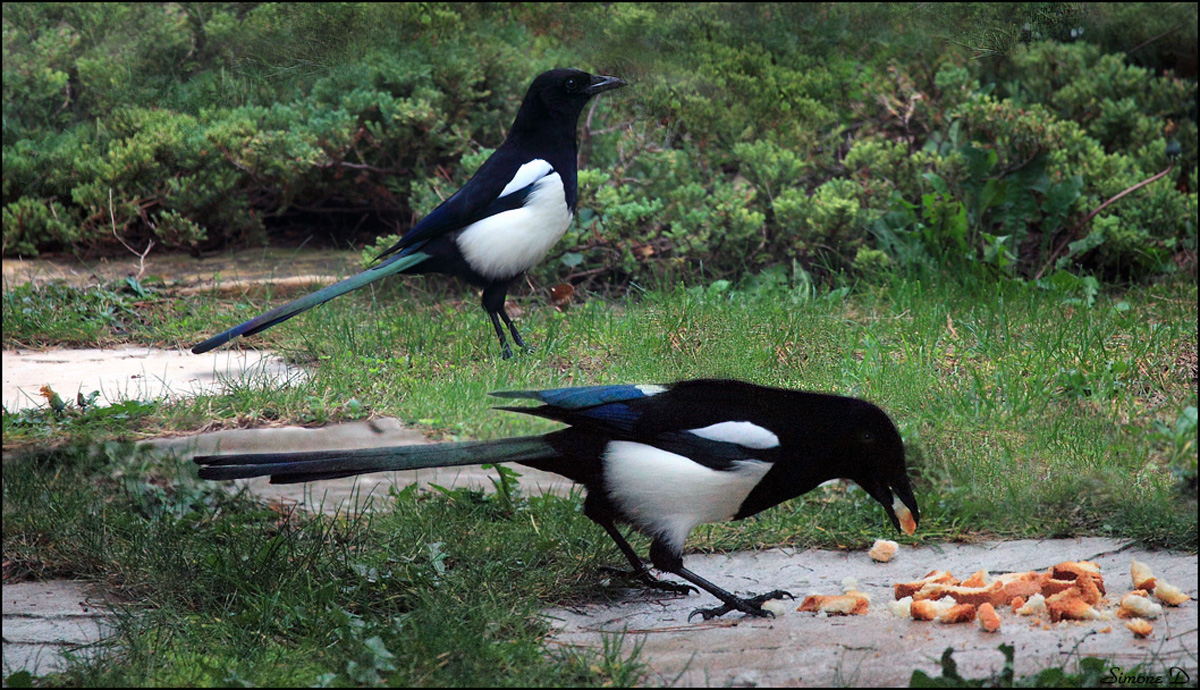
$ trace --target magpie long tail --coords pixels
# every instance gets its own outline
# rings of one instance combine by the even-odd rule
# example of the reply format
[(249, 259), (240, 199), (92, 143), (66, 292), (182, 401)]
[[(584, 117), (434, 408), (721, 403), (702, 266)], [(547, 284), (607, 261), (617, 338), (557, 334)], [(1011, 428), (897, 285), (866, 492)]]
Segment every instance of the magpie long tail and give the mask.
[(193, 354), (202, 354), (218, 347), (240, 336), (256, 334), (316, 306), (388, 276), (402, 273), (425, 261), (430, 255), (415, 250), (413, 246), (408, 253), (399, 254), (380, 264), (335, 284), (281, 306), (212, 337), (192, 347)]
[(222, 480), (268, 476), (272, 484), (295, 483), (352, 476), (365, 473), (506, 462), (524, 462), (554, 459), (558, 454), (542, 436), (529, 436), (491, 441), (478, 441), (365, 449), (284, 453), (240, 454), (195, 457), (201, 479)]

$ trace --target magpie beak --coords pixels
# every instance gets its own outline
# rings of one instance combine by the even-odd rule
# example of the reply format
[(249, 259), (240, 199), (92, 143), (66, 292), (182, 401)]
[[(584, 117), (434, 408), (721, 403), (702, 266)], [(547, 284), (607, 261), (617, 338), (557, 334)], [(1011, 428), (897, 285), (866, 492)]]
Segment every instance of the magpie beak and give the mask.
[(585, 90), (586, 95), (591, 96), (627, 85), (627, 82), (618, 77), (598, 75), (593, 75), (590, 84)]
[[(883, 506), (891, 522), (897, 531), (911, 535), (919, 522), (919, 509), (906, 474), (899, 474), (889, 478), (874, 478), (870, 480), (855, 480), (867, 493)], [(902, 514), (905, 510), (911, 513), (911, 529), (906, 529), (904, 525), (908, 522), (898, 515), (898, 511)]]

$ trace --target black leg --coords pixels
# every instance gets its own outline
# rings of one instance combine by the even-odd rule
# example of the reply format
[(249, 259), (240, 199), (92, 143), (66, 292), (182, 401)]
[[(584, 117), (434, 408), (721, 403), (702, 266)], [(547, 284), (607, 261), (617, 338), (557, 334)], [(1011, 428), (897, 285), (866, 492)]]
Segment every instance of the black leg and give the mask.
[(627, 572), (613, 569), (651, 588), (684, 595), (698, 591), (695, 587), (678, 583), (660, 580), (652, 575), (639, 557), (611, 520), (596, 520), (608, 533), (632, 567), (632, 572)]
[(679, 576), (705, 590), (722, 601), (723, 606), (706, 609), (696, 609), (689, 615), (688, 620), (699, 614), (706, 620), (737, 610), (751, 616), (762, 617), (774, 617), (773, 613), (762, 608), (762, 603), (768, 600), (783, 597), (794, 598), (789, 592), (778, 590), (744, 599), (712, 583), (683, 567), (681, 553), (666, 543), (657, 539), (652, 543), (650, 553), (652, 562), (656, 568)]
[(517, 345), (527, 349), (526, 345), (520, 336), (515, 326), (504, 308), (508, 283), (493, 283), (484, 288), (481, 301), (484, 309), (488, 313), (501, 344), (504, 359), (512, 358), (512, 352), (508, 344), (500, 321), (501, 317), (510, 330)]
[(509, 329), (513, 337), (515, 343), (520, 347), (527, 350), (534, 349), (530, 346), (526, 345), (510, 317), (508, 315), (505, 309), (502, 307), (500, 311), (500, 315)]
[[(488, 313), (500, 342), (502, 349), (502, 359), (510, 359), (512, 356), (512, 352), (507, 342), (496, 311), (489, 311)], [(522, 344), (518, 339), (518, 345)], [(507, 321), (507, 316), (505, 313), (505, 318)], [(504, 312), (499, 313), (504, 314)]]

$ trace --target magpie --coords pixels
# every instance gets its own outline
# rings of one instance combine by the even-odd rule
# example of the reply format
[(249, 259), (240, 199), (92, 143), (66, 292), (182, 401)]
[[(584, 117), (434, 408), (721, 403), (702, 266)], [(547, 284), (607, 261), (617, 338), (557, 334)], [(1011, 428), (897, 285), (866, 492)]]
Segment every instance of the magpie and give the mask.
[(504, 359), (512, 356), (499, 320), (505, 321), (518, 347), (527, 347), (504, 307), (509, 285), (530, 268), (560, 239), (573, 219), (577, 200), (577, 121), (591, 96), (627, 85), (623, 79), (611, 76), (595, 76), (577, 69), (550, 69), (534, 79), (504, 141), (462, 188), (443, 202), (376, 258), (387, 259), (352, 277), (270, 311), (193, 346), (192, 352), (199, 355), (222, 345), (239, 336), (258, 333), (318, 305), (393, 274), (441, 273), (457, 276), (482, 289), (482, 303), (501, 343)]
[[(892, 421), (880, 408), (862, 399), (768, 387), (734, 380), (696, 379), (665, 385), (619, 385), (495, 392), (493, 397), (535, 400), (541, 405), (498, 407), (566, 423), (569, 427), (543, 435), (494, 440), (369, 449), (195, 457), (201, 479), (226, 480), (270, 475), (271, 484), (305, 482), (382, 471), (508, 462), (556, 473), (585, 486), (584, 514), (608, 533), (633, 569), (627, 575), (649, 587), (681, 594), (703, 589), (721, 601), (722, 606), (694, 610), (706, 620), (735, 610), (751, 616), (771, 616), (762, 603), (791, 594), (780, 590), (743, 599), (683, 567), (683, 544), (692, 529), (702, 523), (746, 518), (809, 491), (835, 477), (853, 480), (882, 505), (895, 528), (912, 534), (920, 515), (907, 475), (903, 442)], [(656, 579), (617, 527), (620, 522), (650, 537), (649, 557), (654, 569), (684, 578), (690, 585)]]

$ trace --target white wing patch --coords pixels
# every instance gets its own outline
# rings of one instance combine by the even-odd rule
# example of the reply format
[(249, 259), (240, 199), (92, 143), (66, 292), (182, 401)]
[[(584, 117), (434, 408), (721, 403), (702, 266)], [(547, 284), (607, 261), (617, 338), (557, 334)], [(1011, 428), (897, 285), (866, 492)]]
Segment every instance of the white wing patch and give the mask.
[[(509, 279), (529, 269), (560, 239), (570, 225), (573, 215), (567, 206), (561, 177), (543, 161), (536, 160), (522, 166), (513, 181), (505, 189), (504, 195), (530, 184), (534, 185), (523, 206), (484, 218), (464, 228), (456, 240), (460, 250), (471, 267), (487, 279)], [(538, 178), (533, 178), (534, 172), (550, 170)]]
[(504, 197), (535, 182), (535, 181), (554, 171), (552, 165), (543, 159), (534, 159), (522, 165), (517, 171), (513, 178), (500, 193), (498, 197)]
[(776, 434), (767, 429), (746, 421), (727, 421), (696, 429), (690, 430), (692, 434), (711, 440), (733, 443), (749, 448), (764, 449), (779, 447), (780, 441)]
[(607, 445), (603, 462), (606, 493), (613, 502), (643, 530), (666, 539), (670, 544), (681, 547), (691, 530), (700, 523), (728, 520), (736, 514), (745, 498), (771, 468), (771, 463), (754, 460), (735, 461), (733, 469), (726, 471), (710, 469), (683, 456), (644, 444), (627, 441), (612, 441)]
[(644, 395), (648, 397), (668, 391), (666, 387), (660, 385), (648, 384), (643, 384), (641, 385), (635, 385), (635, 388)]

